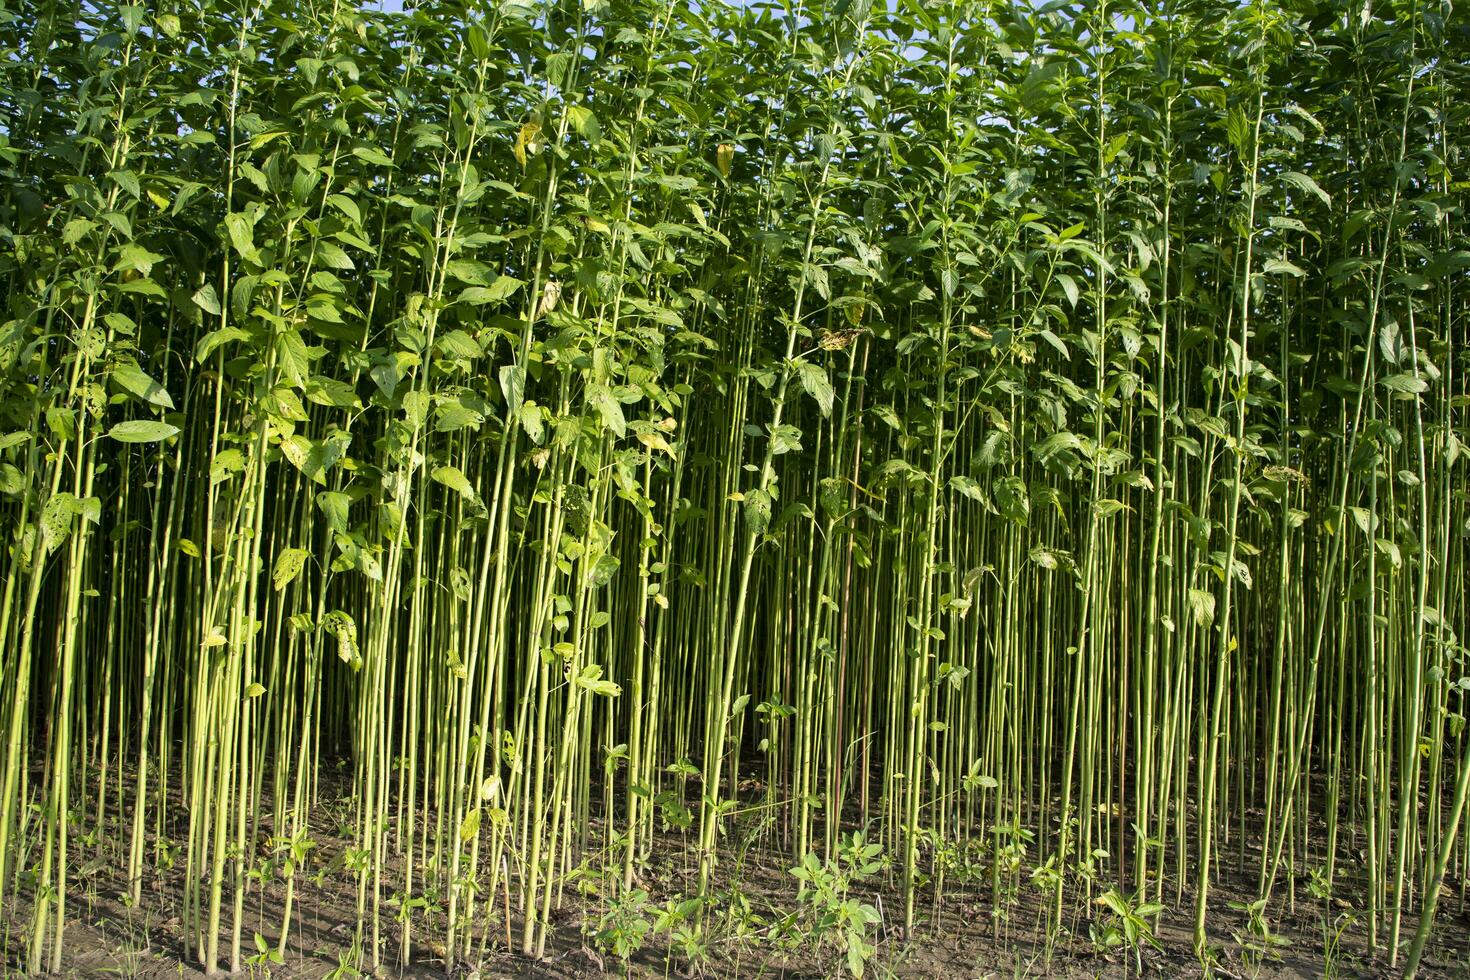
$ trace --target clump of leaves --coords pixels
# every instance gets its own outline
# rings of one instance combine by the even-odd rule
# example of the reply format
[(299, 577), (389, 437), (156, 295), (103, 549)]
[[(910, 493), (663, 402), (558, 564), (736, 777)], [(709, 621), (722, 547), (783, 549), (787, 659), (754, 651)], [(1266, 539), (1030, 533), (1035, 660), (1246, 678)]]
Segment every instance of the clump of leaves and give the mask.
[(1311, 869), (1307, 890), (1312, 897), (1324, 904), (1319, 916), (1319, 935), (1322, 943), (1323, 975), (1328, 978), (1335, 978), (1342, 975), (1345, 953), (1342, 944), (1343, 936), (1358, 925), (1358, 917), (1351, 911), (1340, 911), (1334, 916), (1329, 916), (1333, 904), (1346, 905), (1334, 897), (1331, 876), (1325, 868), (1318, 867)]
[(1244, 961), (1254, 971), (1258, 971), (1264, 963), (1279, 960), (1279, 950), (1290, 945), (1290, 940), (1275, 932), (1265, 914), (1266, 899), (1262, 898), (1249, 902), (1230, 901), (1227, 906), (1246, 915), (1247, 923), (1245, 931), (1235, 930), (1233, 936), (1241, 948)]
[(850, 894), (852, 887), (876, 874), (883, 866), (881, 845), (866, 842), (861, 832), (854, 832), (841, 843), (836, 861), (823, 862), (810, 851), (790, 873), (802, 884), (798, 898), (800, 906), (795, 918), (795, 931), (825, 966), (841, 963), (853, 977), (862, 977), (867, 964), (876, 953), (875, 934), (882, 917), (874, 906)]
[(629, 960), (643, 945), (648, 935), (654, 928), (654, 921), (649, 918), (650, 903), (647, 891), (637, 888), (626, 892), (614, 899), (599, 921), (593, 936), (594, 941), (599, 948), (610, 953), (618, 959), (625, 974)]
[(257, 931), (254, 936), (255, 953), (247, 957), (247, 964), (252, 977), (259, 975), (268, 979), (271, 975), (270, 965), (283, 965), (284, 959), (278, 950), (267, 943), (266, 939)]
[(656, 935), (668, 936), (670, 954), (677, 950), (691, 967), (698, 967), (709, 954), (699, 926), (698, 913), (703, 903), (697, 898), (679, 900), (670, 899), (655, 914), (653, 930)]
[(1161, 904), (1142, 900), (1141, 896), (1127, 897), (1116, 889), (1110, 889), (1094, 900), (1109, 911), (1105, 918), (1092, 924), (1091, 937), (1095, 945), (1101, 948), (1124, 948), (1132, 954), (1136, 968), (1142, 972), (1142, 950), (1144, 946), (1160, 948), (1149, 920), (1164, 910)]

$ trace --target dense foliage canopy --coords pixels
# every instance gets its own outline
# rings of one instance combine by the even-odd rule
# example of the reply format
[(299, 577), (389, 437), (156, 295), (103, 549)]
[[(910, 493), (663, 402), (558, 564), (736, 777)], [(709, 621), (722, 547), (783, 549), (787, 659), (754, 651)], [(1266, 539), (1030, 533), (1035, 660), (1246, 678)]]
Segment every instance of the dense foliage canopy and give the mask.
[(1147, 919), (1178, 918), (1210, 957), (1216, 875), (1248, 875), (1264, 922), (1302, 882), (1361, 907), (1370, 941), (1401, 961), (1447, 873), (1466, 880), (1470, 375), (1470, 251), (1464, 231), (1470, 27), (1444, 0), (1215, 0), (775, 4), (637, 0), (422, 2), (401, 13), (324, 0), (147, 4), (9, 0), (0, 10), (0, 767), (0, 908), (28, 901), (28, 966), (62, 965), (70, 873), (94, 852), (77, 835), (98, 827), (134, 901), (166, 859), (186, 866), (185, 943), (203, 965), (240, 967), (247, 895), (276, 889), (287, 911), (266, 939), (283, 947), (329, 794), (355, 800), (341, 865), (356, 878), (360, 966), (411, 958), (430, 939), (454, 960), (504, 935), (536, 954), (573, 879), (599, 871), (604, 897), (632, 889), (668, 833), (688, 830), (704, 895), (727, 883), (735, 838), (800, 859), (834, 857), (853, 828), (884, 847), (907, 929), (945, 889), (978, 888), (1000, 915), (1022, 890), (1042, 889), (1052, 931), (1078, 930), (1101, 892)]

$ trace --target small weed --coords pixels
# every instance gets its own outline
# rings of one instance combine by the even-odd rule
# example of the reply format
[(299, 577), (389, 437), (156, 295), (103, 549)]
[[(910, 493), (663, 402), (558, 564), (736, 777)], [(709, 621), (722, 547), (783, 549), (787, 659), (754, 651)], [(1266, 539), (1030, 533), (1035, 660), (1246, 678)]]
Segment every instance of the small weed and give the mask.
[(1144, 946), (1160, 947), (1153, 933), (1150, 919), (1164, 910), (1161, 904), (1143, 901), (1141, 894), (1130, 898), (1115, 889), (1110, 889), (1095, 900), (1097, 904), (1105, 907), (1111, 914), (1106, 920), (1092, 923), (1091, 931), (1092, 941), (1100, 948), (1124, 947), (1132, 953), (1135, 968), (1142, 973), (1142, 950)]
[(849, 895), (851, 887), (877, 873), (883, 866), (881, 845), (867, 843), (860, 832), (854, 832), (839, 847), (837, 862), (822, 862), (811, 852), (790, 872), (803, 884), (799, 896), (801, 907), (796, 916), (796, 928), (820, 960), (826, 963), (830, 955), (837, 954), (853, 977), (862, 977), (877, 948), (872, 941), (874, 927), (881, 923), (881, 916), (873, 906)]

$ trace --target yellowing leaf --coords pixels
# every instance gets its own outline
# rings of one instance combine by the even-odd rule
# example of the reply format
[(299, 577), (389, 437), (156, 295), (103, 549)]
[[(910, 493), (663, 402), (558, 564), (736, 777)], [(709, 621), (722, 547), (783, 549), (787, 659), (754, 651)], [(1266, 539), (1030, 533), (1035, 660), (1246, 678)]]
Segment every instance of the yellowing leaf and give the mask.
[(664, 452), (672, 457), (676, 456), (673, 448), (663, 436), (655, 432), (641, 431), (636, 434), (639, 442), (649, 449)]
[(289, 548), (282, 551), (277, 557), (273, 571), (273, 581), (275, 590), (280, 591), (297, 578), (304, 564), (307, 554), (306, 550), (295, 548)]
[(522, 168), (527, 166), (528, 156), (539, 153), (543, 146), (541, 142), (541, 125), (539, 121), (532, 120), (525, 123), (520, 127), (513, 150), (513, 154)]

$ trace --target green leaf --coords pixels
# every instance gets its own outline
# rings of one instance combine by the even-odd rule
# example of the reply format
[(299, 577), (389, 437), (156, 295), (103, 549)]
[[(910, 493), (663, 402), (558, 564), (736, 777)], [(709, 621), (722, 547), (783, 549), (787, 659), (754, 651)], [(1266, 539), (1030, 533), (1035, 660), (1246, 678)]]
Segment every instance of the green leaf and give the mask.
[(223, 311), (217, 294), (213, 286), (206, 283), (192, 295), (192, 301), (205, 312), (215, 316), (220, 316)]
[(351, 438), (348, 433), (338, 430), (322, 440), (312, 440), (300, 434), (295, 434), (281, 440), (280, 447), (283, 456), (294, 466), (315, 483), (325, 484), (325, 475), (344, 455)]
[(501, 275), (489, 286), (470, 286), (461, 291), (455, 302), (478, 306), (493, 303), (501, 303), (508, 299), (525, 284), (522, 280)]
[(350, 151), (356, 157), (374, 165), (386, 167), (395, 167), (393, 160), (379, 149), (371, 146), (357, 146)]
[(621, 405), (610, 389), (604, 385), (595, 385), (590, 389), (588, 398), (599, 414), (603, 427), (611, 431), (615, 437), (621, 439), (626, 435), (627, 425)]
[(86, 236), (88, 232), (97, 226), (96, 222), (83, 218), (73, 218), (67, 222), (63, 229), (62, 238), (63, 245), (70, 247), (74, 246)]
[(162, 385), (148, 375), (134, 362), (129, 360), (116, 363), (111, 372), (111, 379), (121, 388), (151, 404), (166, 409), (173, 409), (174, 403)]
[(331, 194), (327, 199), (328, 203), (332, 205), (355, 225), (361, 225), (362, 221), (361, 212), (356, 202), (351, 198), (343, 194)]
[(439, 466), (432, 471), (431, 478), (436, 482), (454, 491), (464, 498), (479, 507), (480, 499), (475, 489), (466, 476), (458, 468), (451, 466)]
[(756, 489), (744, 495), (744, 512), (747, 526), (751, 533), (758, 535), (764, 533), (770, 522), (772, 507), (771, 496), (766, 490)]
[(43, 553), (50, 553), (71, 534), (73, 519), (78, 509), (76, 496), (67, 492), (57, 492), (48, 497), (41, 511), (40, 520), (41, 541)]
[(210, 465), (210, 481), (212, 486), (230, 478), (233, 474), (243, 471), (245, 463), (245, 459), (241, 450), (233, 448), (216, 453)]
[(602, 679), (602, 666), (595, 664), (589, 664), (583, 668), (577, 679), (577, 684), (596, 696), (617, 697), (622, 693), (619, 685), (611, 681)]
[(175, 426), (159, 421), (131, 420), (115, 424), (106, 435), (117, 441), (127, 443), (148, 443), (161, 441), (178, 434), (180, 430)]
[(1306, 275), (1305, 271), (1291, 262), (1276, 258), (1270, 258), (1263, 264), (1263, 272), (1268, 275), (1282, 274), (1300, 278)]
[(127, 243), (117, 249), (117, 258), (113, 267), (114, 272), (136, 271), (145, 277), (149, 276), (155, 264), (164, 260), (165, 256), (150, 251), (135, 243)]
[(519, 414), (524, 396), (526, 380), (525, 369), (514, 365), (506, 365), (500, 368), (498, 375), (500, 387), (508, 409), (508, 418), (514, 418)]
[(983, 492), (973, 479), (961, 475), (957, 475), (950, 478), (950, 485), (956, 490), (965, 496), (978, 502), (983, 502), (985, 498)]
[(347, 494), (337, 491), (332, 491), (317, 494), (316, 503), (318, 508), (326, 519), (328, 527), (338, 533), (345, 533), (347, 529), (351, 499)]
[(298, 330), (290, 329), (281, 333), (277, 339), (278, 362), (282, 376), (295, 387), (305, 386), (310, 370), (310, 358), (305, 343)]
[(1071, 275), (1065, 274), (1058, 274), (1056, 278), (1058, 282), (1061, 286), (1068, 301), (1069, 306), (1075, 309), (1080, 297), (1080, 292), (1079, 287), (1076, 281)]
[(225, 216), (224, 222), (229, 239), (238, 254), (247, 260), (252, 260), (257, 257), (253, 237), (253, 222), (243, 213), (231, 213)]
[(246, 331), (237, 327), (225, 327), (211, 332), (200, 338), (195, 349), (195, 359), (197, 363), (203, 363), (213, 352), (226, 343), (248, 340), (251, 335)]
[(1214, 622), (1216, 602), (1215, 596), (1209, 592), (1197, 589), (1189, 589), (1189, 601), (1195, 622), (1201, 628), (1210, 626)]
[(305, 396), (308, 401), (326, 407), (347, 408), (360, 407), (360, 403), (354, 388), (347, 382), (333, 378), (314, 376), (306, 383)]
[(329, 241), (319, 238), (316, 242), (316, 256), (324, 264), (331, 268), (341, 270), (350, 270), (354, 268), (354, 264), (351, 259), (342, 248)]
[(567, 108), (567, 116), (576, 132), (585, 137), (589, 142), (596, 143), (600, 139), (601, 133), (600, 126), (594, 113), (582, 106), (574, 105)]
[(587, 576), (587, 583), (589, 587), (594, 589), (599, 588), (609, 583), (619, 569), (621, 562), (617, 556), (605, 553), (598, 556)]
[(542, 409), (534, 403), (524, 403), (518, 414), (522, 429), (535, 445), (541, 445), (545, 436), (545, 430), (542, 417)]
[(436, 342), (436, 346), (444, 356), (457, 359), (471, 359), (478, 358), (483, 352), (477, 342), (469, 334), (462, 330), (455, 330), (442, 335)]
[(1301, 172), (1293, 171), (1287, 171), (1280, 174), (1280, 179), (1298, 189), (1314, 195), (1325, 205), (1331, 206), (1331, 198), (1317, 183), (1314, 179)]
[(480, 403), (471, 396), (469, 399), (462, 393), (456, 396), (442, 395), (436, 397), (435, 406), (435, 430), (441, 432), (449, 432), (467, 428), (477, 429), (486, 416), (480, 411)]
[(1393, 391), (1408, 394), (1418, 394), (1428, 390), (1429, 385), (1423, 380), (1410, 372), (1404, 372), (1381, 379), (1380, 384)]
[(1038, 335), (1060, 353), (1065, 359), (1070, 360), (1070, 351), (1064, 342), (1050, 329), (1045, 329), (1038, 330)]
[(792, 425), (780, 425), (771, 430), (770, 436), (772, 445), (771, 449), (772, 455), (781, 455), (791, 452), (797, 452), (801, 450), (801, 431)]
[(53, 405), (46, 409), (46, 416), (48, 428), (58, 439), (67, 440), (76, 438), (76, 416), (74, 410)]
[(834, 390), (826, 372), (821, 366), (810, 362), (800, 361), (797, 365), (799, 377), (803, 388), (817, 403), (824, 418), (830, 415), (834, 401)]
[(1406, 353), (1398, 323), (1390, 319), (1379, 329), (1379, 350), (1387, 362), (1397, 365), (1401, 364)]

